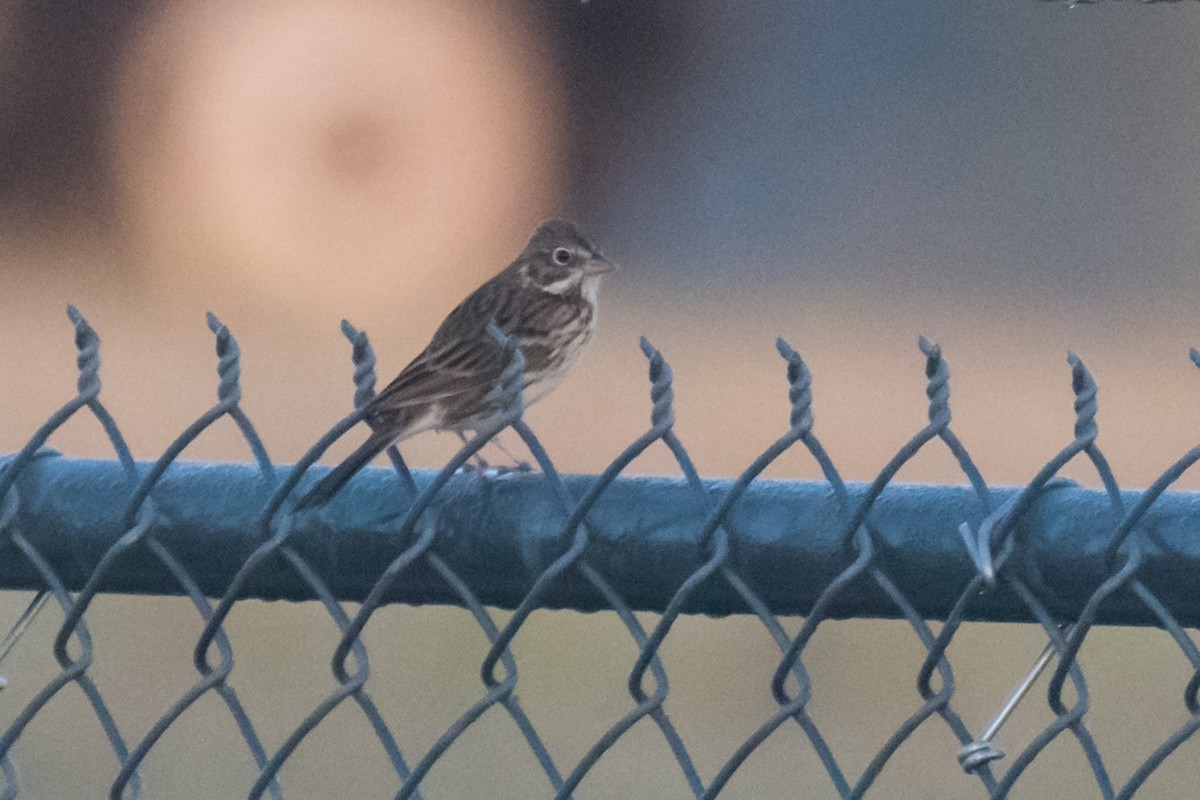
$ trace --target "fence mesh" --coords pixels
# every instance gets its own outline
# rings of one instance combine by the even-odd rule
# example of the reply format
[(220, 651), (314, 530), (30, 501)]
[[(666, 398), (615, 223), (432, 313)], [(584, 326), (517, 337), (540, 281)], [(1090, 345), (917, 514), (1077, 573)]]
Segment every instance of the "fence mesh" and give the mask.
[[(1084, 796), (1131, 798), (1165, 761), (1190, 757), (1180, 748), (1200, 726), (1200, 652), (1179, 620), (1195, 619), (1197, 607), (1176, 608), (1146, 575), (1146, 553), (1157, 546), (1150, 510), (1200, 454), (1200, 445), (1186, 453), (1143, 493), (1123, 495), (1097, 442), (1096, 385), (1080, 358), (1069, 359), (1076, 418), (1073, 438), (1022, 489), (1001, 494), (988, 485), (951, 427), (948, 365), (938, 346), (921, 339), (929, 403), (928, 421), (865, 487), (849, 488), (813, 430), (811, 375), (800, 355), (781, 339), (777, 345), (785, 367), (790, 411), (782, 434), (720, 492), (701, 479), (674, 425), (671, 366), (648, 341), (641, 342), (650, 370), (650, 426), (599, 475), (588, 479), (563, 476), (519, 414), (474, 437), (431, 479), (416, 481), (395, 446), (388, 453), (406, 509), (392, 527), (403, 550), (373, 576), (359, 603), (346, 604), (330, 586), (327, 569), (295, 544), (321, 510), (295, 510), (295, 498), (314, 478), (306, 472), (331, 444), (361, 420), (357, 411), (330, 429), (291, 470), (277, 469), (241, 405), (239, 348), (229, 330), (209, 314), (218, 360), (218, 402), (184, 431), (152, 465), (137, 465), (116, 422), (100, 400), (99, 336), (75, 308), (69, 309), (78, 355), (78, 394), (53, 414), (0, 472), (0, 527), (6, 576), (24, 571), (64, 616), (51, 645), (58, 670), (21, 708), (3, 708), (0, 750), (4, 799), (22, 796), (13, 749), (71, 683), (82, 693), (115, 758), (109, 797), (179, 796), (180, 787), (144, 788), (140, 775), (146, 759), (191, 707), (210, 697), (218, 700), (256, 770), (248, 797), (309, 796), (280, 777), (304, 740), (342, 708), (361, 716), (391, 765), (395, 798), (433, 796), (426, 778), (491, 710), (506, 717), (542, 776), (545, 797), (586, 797), (592, 771), (639, 722), (656, 730), (693, 797), (719, 797), (751, 757), (787, 727), (801, 734), (786, 741), (815, 755), (832, 796), (868, 797), (902, 745), (927, 726), (939, 726), (958, 742), (957, 757), (967, 775), (961, 796), (1006, 797), (1053, 741), (1071, 741), (1088, 765), (1067, 781), (1092, 786)], [(405, 751), (393, 720), (374, 701), (364, 631), (416, 570), (435, 575), (455, 604), (467, 610), (487, 640), (479, 696), (426, 748)], [(518, 698), (518, 642), (530, 619), (565, 580), (585, 584), (622, 626), (638, 653), (626, 681), (628, 707), (581, 756), (565, 761)], [(538, 463), (534, 480), (554, 498), (538, 512), (553, 517), (555, 555), (523, 591), (511, 614), (490, 610), (437, 545), (448, 534), (447, 489), (488, 440), (506, 426), (515, 430)], [(860, 769), (850, 770), (811, 711), (816, 690), (807, 664), (815, 634), (846, 598), (868, 586), (880, 593), (919, 643), (924, 658), (915, 677), (916, 705)], [(764, 691), (776, 706), (749, 736), (715, 762), (698, 759), (667, 711), (668, 675), (662, 656), (664, 644), (701, 592), (716, 584), (777, 644), (778, 660)], [(204, 628), (193, 648), (194, 683), (135, 736), (107, 700), (93, 673), (94, 644), (85, 617), (100, 593), (149, 556), (172, 582), (171, 593), (186, 596)], [(282, 561), (290, 580), (319, 602), (339, 633), (331, 658), (334, 688), (285, 735), (267, 740), (235, 690), (235, 654), (225, 626), (232, 609), (276, 573)], [(1088, 726), (1089, 691), (1078, 657), (1107, 600), (1118, 597), (1171, 639), (1187, 665), (1180, 724), (1161, 742), (1140, 744), (1146, 753), (1131, 772), (1115, 777)], [(805, 450), (824, 473), (823, 489), (838, 510), (828, 573), (794, 633), (735, 556), (740, 531), (735, 513), (764, 470), (788, 450)], [(702, 519), (690, 538), (702, 558), (650, 620), (619, 588), (621, 556), (609, 554), (602, 572), (589, 548), (603, 532), (609, 548), (623, 540), (601, 531), (596, 513), (634, 458), (653, 446), (669, 449)], [(225, 417), (235, 422), (254, 456), (262, 499), (256, 523), (245, 530), (246, 555), (200, 552), (199, 559), (240, 559), (220, 591), (206, 590), (195, 574), (196, 551), (182, 556), (159, 535), (177, 516), (159, 490), (189, 444)], [(967, 619), (987, 617), (987, 597), (1008, 591), (1028, 619), (1036, 620), (1048, 643), (1028, 682), (1044, 682), (1049, 722), (1003, 762), (992, 741), (1009, 708), (984, 729), (972, 729), (955, 709), (956, 682), (948, 651)], [(974, 505), (949, 549), (968, 578), (955, 587), (940, 568), (927, 577), (958, 598), (937, 627), (914, 604), (912, 576), (897, 576), (884, 546), (889, 518), (879, 501), (904, 465), (926, 447), (945, 447), (969, 483)], [(21, 478), (55, 455), (44, 448), (55, 431), (80, 412), (94, 416), (110, 439), (125, 482), (119, 535), (80, 547), (92, 556), (48, 552), (23, 522), (39, 500), (27, 496)], [(1095, 537), (1106, 572), (1068, 617), (1020, 565), (1035, 544), (1023, 523), (1037, 503), (1065, 485), (1058, 472), (1077, 456), (1093, 464), (1108, 506)], [(374, 355), (365, 333), (342, 324), (352, 347), (356, 407), (361, 408), (375, 393)], [(65, 566), (86, 561), (84, 573), (65, 577)]]

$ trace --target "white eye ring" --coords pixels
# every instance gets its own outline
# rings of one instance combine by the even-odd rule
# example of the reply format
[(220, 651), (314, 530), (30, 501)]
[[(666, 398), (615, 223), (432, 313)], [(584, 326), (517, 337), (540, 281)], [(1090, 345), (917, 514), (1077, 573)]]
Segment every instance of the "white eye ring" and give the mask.
[(555, 263), (559, 265), (565, 265), (569, 263), (572, 256), (571, 251), (564, 247), (560, 247), (553, 250), (552, 257)]

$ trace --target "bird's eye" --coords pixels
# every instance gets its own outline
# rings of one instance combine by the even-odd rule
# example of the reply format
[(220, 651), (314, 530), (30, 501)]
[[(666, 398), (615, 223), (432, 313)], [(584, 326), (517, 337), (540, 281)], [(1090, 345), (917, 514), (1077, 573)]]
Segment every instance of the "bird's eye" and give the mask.
[(559, 265), (565, 265), (570, 262), (572, 255), (570, 250), (564, 247), (560, 247), (553, 250), (552, 257), (555, 263)]

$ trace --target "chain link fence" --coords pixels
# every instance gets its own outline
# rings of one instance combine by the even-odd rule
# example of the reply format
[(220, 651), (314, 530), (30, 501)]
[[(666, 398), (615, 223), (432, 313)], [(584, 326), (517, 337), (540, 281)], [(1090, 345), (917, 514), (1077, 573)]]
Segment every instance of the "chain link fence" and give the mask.
[[(634, 729), (655, 729), (690, 796), (727, 797), (756, 752), (778, 745), (784, 730), (798, 732), (786, 744), (814, 756), (826, 796), (869, 797), (905, 743), (930, 726), (943, 730), (943, 756), (963, 766), (959, 796), (1010, 797), (1053, 742), (1067, 742), (1083, 756), (1079, 769), (1059, 780), (1099, 798), (1132, 798), (1163, 763), (1197, 758), (1184, 746), (1200, 725), (1200, 652), (1184, 628), (1200, 620), (1194, 589), (1200, 558), (1194, 540), (1200, 507), (1195, 495), (1166, 491), (1200, 456), (1200, 445), (1187, 452), (1144, 492), (1121, 492), (1097, 441), (1096, 385), (1080, 358), (1068, 360), (1076, 414), (1074, 435), (1024, 488), (990, 488), (951, 426), (948, 363), (937, 346), (921, 339), (929, 403), (928, 421), (868, 484), (848, 485), (813, 431), (811, 375), (797, 351), (779, 339), (791, 411), (781, 435), (733, 481), (702, 480), (674, 426), (671, 366), (649, 342), (641, 342), (650, 370), (650, 427), (597, 476), (563, 476), (519, 414), (470, 440), (440, 471), (412, 473), (394, 446), (387, 452), (394, 469), (367, 469), (327, 507), (297, 510), (295, 499), (325, 470), (311, 467), (331, 444), (362, 420), (357, 410), (335, 426), (292, 468), (276, 467), (241, 405), (239, 349), (229, 330), (210, 314), (218, 359), (218, 402), (185, 430), (154, 463), (137, 463), (100, 398), (99, 338), (87, 321), (72, 307), (79, 371), (77, 395), (49, 418), (0, 472), (0, 587), (42, 592), (64, 615), (51, 646), (57, 673), (19, 707), (0, 694), (2, 798), (24, 797), (16, 749), (41, 760), (70, 759), (72, 751), (38, 741), (37, 724), (72, 684), (83, 696), (116, 761), (105, 781), (110, 797), (209, 797), (200, 786), (147, 785), (143, 764), (193, 706), (218, 701), (256, 775), (238, 795), (276, 798), (313, 796), (280, 775), (306, 739), (346, 708), (366, 722), (357, 735), (378, 741), (395, 782), (361, 796), (436, 797), (429, 775), (491, 716), (504, 715), (542, 781), (541, 797), (606, 797), (590, 775)], [(637, 655), (624, 681), (628, 706), (583, 753), (566, 758), (518, 697), (520, 639), (536, 609), (597, 610), (618, 619)], [(468, 611), (487, 643), (478, 695), (429, 746), (403, 747), (405, 721), (381, 711), (363, 634), (396, 602), (452, 604)], [(662, 650), (681, 621), (696, 613), (729, 615), (762, 629), (777, 646), (777, 662), (760, 692), (773, 706), (750, 735), (716, 759), (697, 754), (668, 712), (669, 681)], [(917, 673), (892, 689), (915, 706), (861, 767), (851, 770), (812, 709), (820, 694), (810, 675), (816, 632), (834, 619), (885, 616), (904, 621), (924, 656)], [(1100, 622), (1154, 626), (1173, 641), (1191, 677), (1179, 688), (1181, 721), (1164, 740), (1136, 743), (1144, 752), (1134, 770), (1117, 776), (1089, 728), (1090, 691), (1078, 656)], [(96, 678), (88, 612), (100, 594), (115, 591), (185, 596), (203, 626), (192, 653), (194, 683), (177, 697), (160, 703), (152, 721), (127, 726)], [(321, 605), (338, 634), (331, 656), (333, 689), (287, 732), (265, 736), (234, 685), (273, 664), (237, 661), (226, 623), (233, 608), (251, 598), (283, 598)], [(968, 619), (1034, 622), (1048, 640), (1045, 653), (1007, 704), (1007, 685), (988, 688), (999, 714), (984, 729), (960, 716), (949, 650)], [(78, 413), (94, 415), (113, 444), (116, 461), (74, 462), (44, 448), (52, 434)], [(254, 456), (254, 465), (199, 465), (179, 460), (190, 443), (225, 417), (236, 424)], [(1026, 688), (1044, 683), (1048, 722), (1004, 761), (992, 741)], [(961, 468), (966, 487), (896, 486), (897, 471), (928, 446), (946, 448)], [(517, 431), (539, 468), (498, 474), (462, 468), (504, 426)], [(825, 476), (819, 483), (765, 481), (761, 473), (788, 451), (808, 452)], [(365, 334), (343, 323), (352, 347), (357, 408), (375, 393), (374, 355)], [(632, 478), (622, 473), (651, 446), (668, 448), (680, 468), (678, 480)], [(1056, 476), (1076, 457), (1091, 462), (1104, 490), (1090, 492)], [(330, 653), (307, 647), (304, 657), (324, 661)], [(1108, 743), (1124, 753), (1131, 742)]]

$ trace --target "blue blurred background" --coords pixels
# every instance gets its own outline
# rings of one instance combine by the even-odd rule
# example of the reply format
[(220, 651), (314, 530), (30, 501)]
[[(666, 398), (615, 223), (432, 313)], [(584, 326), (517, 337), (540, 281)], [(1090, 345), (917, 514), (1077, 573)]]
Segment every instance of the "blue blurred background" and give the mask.
[[(1192, 291), (1196, 254), (1198, 87), (1196, 13), (1186, 4), (1111, 3), (1070, 9), (1063, 3), (802, 3), (704, 4), (661, 2), (392, 4), (357, 0), (336, 14), (315, 3), (201, 4), (178, 0), (169, 4), (9, 3), (2, 18), (4, 91), (0, 96), (0, 190), (10, 224), (27, 218), (112, 227), (143, 186), (131, 186), (127, 170), (174, 146), (186, 157), (236, 158), (181, 141), (282, 124), (268, 137), (276, 147), (298, 140), (310, 146), (302, 163), (348, 191), (368, 189), (372, 171), (398, 158), (436, 160), (430, 141), (412, 137), (420, 128), (411, 82), (456, 108), (442, 113), (451, 126), (473, 122), (469, 102), (487, 103), (497, 138), (493, 161), (503, 162), (505, 116), (542, 149), (510, 168), (547, 174), (538, 196), (521, 198), (525, 219), (507, 223), (514, 231), (530, 227), (547, 206), (576, 217), (621, 248), (652, 260), (656, 280), (688, 280), (692, 291), (733, 292), (744, 287), (849, 284), (899, 290), (937, 286), (955, 294), (1002, 293), (1028, 300)], [(281, 181), (270, 162), (239, 165), (262, 171), (260, 181)], [(449, 196), (438, 211), (453, 220), (463, 199)], [(391, 216), (404, 213), (397, 171)], [(223, 129), (210, 116), (229, 98), (246, 98), (223, 106)], [(403, 37), (422, 35), (433, 56)], [(244, 186), (211, 187), (229, 195)]]

